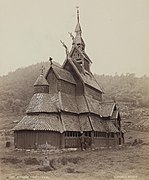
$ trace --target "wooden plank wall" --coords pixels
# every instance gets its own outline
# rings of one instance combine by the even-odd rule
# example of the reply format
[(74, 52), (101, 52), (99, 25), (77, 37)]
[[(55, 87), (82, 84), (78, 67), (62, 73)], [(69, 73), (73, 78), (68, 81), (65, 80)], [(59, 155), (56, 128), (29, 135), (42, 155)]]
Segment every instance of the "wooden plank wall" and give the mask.
[(47, 141), (48, 145), (49, 145), (60, 148), (60, 136), (61, 134), (57, 132), (45, 131), (17, 131), (19, 132), (15, 132), (15, 139), (14, 143), (15, 143), (17, 148), (30, 149), (35, 148), (36, 144), (37, 146), (37, 147), (41, 145), (46, 144)]

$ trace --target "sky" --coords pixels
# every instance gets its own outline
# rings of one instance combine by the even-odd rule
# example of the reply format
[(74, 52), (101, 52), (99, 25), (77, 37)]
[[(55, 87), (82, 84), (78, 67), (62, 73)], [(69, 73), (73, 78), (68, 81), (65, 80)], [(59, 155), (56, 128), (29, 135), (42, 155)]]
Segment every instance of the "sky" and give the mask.
[(86, 45), (86, 52), (92, 61), (93, 63), (91, 67), (93, 73), (100, 74), (116, 74), (134, 73), (138, 76), (149, 75), (149, 0), (0, 0), (0, 75), (4, 75), (21, 67), (25, 67), (40, 62), (47, 61), (50, 56), (61, 65), (65, 59), (65, 51), (60, 41), (60, 40), (64, 41), (70, 51), (72, 42), (68, 32), (72, 32), (75, 36), (74, 32), (76, 23), (76, 6), (79, 6), (80, 12), (80, 20), (82, 31), (83, 31), (82, 36)]

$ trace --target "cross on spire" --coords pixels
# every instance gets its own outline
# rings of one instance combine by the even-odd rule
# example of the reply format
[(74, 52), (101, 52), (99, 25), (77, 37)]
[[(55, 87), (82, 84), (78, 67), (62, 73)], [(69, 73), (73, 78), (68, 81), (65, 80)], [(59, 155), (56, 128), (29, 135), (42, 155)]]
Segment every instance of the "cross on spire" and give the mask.
[(40, 70), (41, 70), (41, 75), (45, 74), (44, 73), (44, 71), (45, 69), (43, 65), (42, 66)]

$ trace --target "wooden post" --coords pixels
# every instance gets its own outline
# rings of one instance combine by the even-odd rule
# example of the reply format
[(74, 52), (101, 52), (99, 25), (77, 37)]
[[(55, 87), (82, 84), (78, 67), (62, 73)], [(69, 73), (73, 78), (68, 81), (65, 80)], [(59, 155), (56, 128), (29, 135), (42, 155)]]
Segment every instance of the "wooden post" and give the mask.
[(94, 139), (94, 131), (91, 131), (91, 147), (95, 147), (95, 145), (94, 142), (95, 144)]
[(61, 149), (65, 148), (65, 133), (64, 132), (60, 134), (60, 139), (61, 139), (60, 143), (60, 147)]
[(114, 143), (116, 147), (118, 143), (117, 142), (117, 135), (118, 134), (114, 133)]

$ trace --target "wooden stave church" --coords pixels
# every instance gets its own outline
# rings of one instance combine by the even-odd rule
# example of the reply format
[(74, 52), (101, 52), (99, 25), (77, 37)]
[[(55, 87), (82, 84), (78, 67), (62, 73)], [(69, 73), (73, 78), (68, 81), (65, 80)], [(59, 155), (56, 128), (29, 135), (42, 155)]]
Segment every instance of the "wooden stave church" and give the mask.
[(26, 111), (26, 114), (20, 122), (14, 127), (14, 143), (16, 148), (21, 149), (37, 149), (46, 144), (58, 148), (78, 148), (81, 146), (80, 139), (81, 133), (84, 133), (87, 144), (87, 147), (105, 147), (121, 145), (124, 143), (124, 132), (121, 126), (121, 119), (119, 110), (115, 102), (103, 102), (102, 99), (103, 92), (91, 71), (90, 68), (92, 62), (85, 51), (85, 44), (82, 37), (82, 32), (79, 20), (79, 12), (77, 9), (77, 24), (75, 30), (76, 36), (71, 35), (73, 41), (71, 51), (69, 52), (65, 44), (63, 44), (66, 49), (66, 59), (61, 67), (52, 63), (45, 74), (42, 73), (37, 79), (34, 85), (34, 93)]

